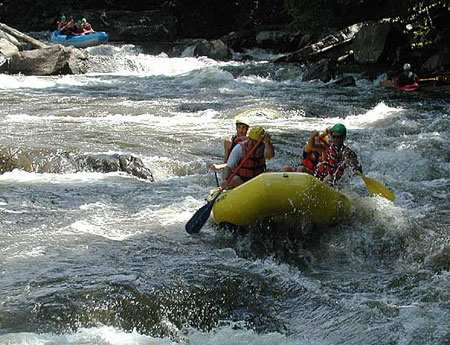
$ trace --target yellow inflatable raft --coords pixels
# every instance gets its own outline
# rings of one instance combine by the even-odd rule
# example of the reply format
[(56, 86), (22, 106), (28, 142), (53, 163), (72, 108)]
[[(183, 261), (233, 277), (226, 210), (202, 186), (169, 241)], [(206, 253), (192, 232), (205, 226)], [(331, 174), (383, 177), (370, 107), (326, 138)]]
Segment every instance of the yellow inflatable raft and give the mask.
[(255, 224), (259, 220), (271, 217), (291, 217), (312, 224), (333, 224), (351, 216), (351, 204), (347, 197), (311, 175), (300, 173), (289, 173), (275, 172), (273, 173), (264, 173), (236, 188), (222, 193), (216, 201), (213, 207), (213, 220), (217, 223), (229, 223), (243, 226)]

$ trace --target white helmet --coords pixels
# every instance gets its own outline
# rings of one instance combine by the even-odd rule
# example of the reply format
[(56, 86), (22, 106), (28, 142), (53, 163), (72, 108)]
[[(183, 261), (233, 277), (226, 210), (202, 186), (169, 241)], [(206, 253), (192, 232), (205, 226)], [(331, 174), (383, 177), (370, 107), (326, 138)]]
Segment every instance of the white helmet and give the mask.
[(245, 126), (249, 127), (249, 122), (247, 118), (243, 116), (237, 116), (236, 115), (235, 120), (236, 125), (240, 124), (247, 125)]
[(403, 70), (407, 71), (411, 69), (411, 65), (409, 63), (405, 63), (403, 67)]

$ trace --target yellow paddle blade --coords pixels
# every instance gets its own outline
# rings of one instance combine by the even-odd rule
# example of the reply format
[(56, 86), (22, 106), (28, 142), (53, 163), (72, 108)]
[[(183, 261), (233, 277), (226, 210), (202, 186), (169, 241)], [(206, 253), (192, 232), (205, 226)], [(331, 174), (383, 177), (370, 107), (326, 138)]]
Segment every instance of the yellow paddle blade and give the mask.
[(396, 197), (394, 193), (380, 182), (372, 178), (370, 178), (361, 174), (359, 176), (362, 178), (369, 192), (373, 194), (379, 195), (391, 201), (394, 201)]

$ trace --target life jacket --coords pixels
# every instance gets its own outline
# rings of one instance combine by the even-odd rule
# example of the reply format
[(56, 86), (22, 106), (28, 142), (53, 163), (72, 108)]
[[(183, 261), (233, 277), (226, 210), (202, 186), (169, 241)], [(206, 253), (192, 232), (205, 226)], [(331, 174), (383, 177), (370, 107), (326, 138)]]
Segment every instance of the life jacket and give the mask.
[(73, 35), (75, 30), (76, 30), (75, 23), (73, 20), (69, 20), (60, 30), (63, 34), (68, 35)]
[[(314, 172), (316, 166), (321, 158), (324, 158), (324, 154), (323, 154), (311, 148), (310, 147), (308, 143), (304, 146), (303, 153), (303, 158), (302, 165), (306, 168), (312, 172)], [(323, 143), (327, 145), (329, 145), (328, 141), (323, 136), (319, 136), (319, 140)]]
[(229, 151), (228, 152), (227, 156), (226, 156), (224, 161), (226, 162), (228, 159), (231, 152), (236, 145), (248, 139), (246, 136), (242, 136), (238, 137), (236, 134), (231, 137), (231, 146)]
[(57, 24), (57, 30), (60, 31), (62, 30), (67, 23), (67, 21), (58, 21)]
[(320, 157), (319, 153), (315, 151), (311, 151), (309, 152), (303, 151), (303, 156), (302, 165), (306, 168), (312, 172), (313, 171), (314, 171), (316, 165), (317, 165), (319, 157)]
[[(265, 171), (266, 167), (266, 162), (264, 154), (265, 152), (265, 147), (264, 143), (260, 143), (256, 149), (249, 158), (248, 157), (237, 172), (236, 174), (245, 180), (252, 178), (260, 174)], [(243, 153), (243, 158), (247, 157), (247, 153), (253, 148), (250, 146), (250, 142), (251, 141), (247, 140), (238, 144), (241, 145)]]
[(336, 145), (331, 144), (327, 149), (325, 153), (325, 159), (317, 164), (313, 175), (322, 180), (329, 175), (333, 176), (332, 185), (341, 178), (344, 173), (345, 169), (350, 166), (354, 172), (358, 171), (362, 171), (361, 167), (358, 161), (357, 156), (350, 148), (344, 145), (339, 149), (338, 149)]
[(92, 28), (91, 24), (87, 23), (86, 23), (82, 25), (82, 29), (84, 34), (90, 33), (95, 31)]

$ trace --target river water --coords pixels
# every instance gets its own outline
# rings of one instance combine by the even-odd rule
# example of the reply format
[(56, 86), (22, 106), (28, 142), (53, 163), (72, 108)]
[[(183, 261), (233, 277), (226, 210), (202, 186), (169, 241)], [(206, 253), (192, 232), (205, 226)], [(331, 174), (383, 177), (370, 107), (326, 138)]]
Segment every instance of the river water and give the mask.
[[(146, 55), (133, 46), (89, 48), (93, 58), (88, 75), (48, 77), (0, 75), (0, 146), (53, 156), (68, 152), (75, 154), (133, 154), (154, 172), (155, 183), (124, 174), (65, 170), (55, 173), (38, 173), (16, 170), (0, 175), (0, 344), (179, 344), (422, 344), (450, 344), (450, 278), (448, 256), (435, 259), (450, 246), (450, 95), (439, 90), (407, 93), (381, 89), (369, 81), (357, 80), (357, 87), (343, 88), (326, 87), (319, 82), (301, 82), (300, 68), (261, 61), (220, 63), (206, 58), (172, 58)], [(321, 233), (299, 249), (268, 241), (243, 234), (237, 236), (208, 223), (197, 236), (188, 236), (183, 225), (204, 202), (208, 190), (215, 186), (215, 177), (207, 172), (207, 165), (222, 160), (222, 140), (233, 132), (233, 117), (243, 111), (253, 124), (263, 125), (273, 136), (277, 156), (267, 165), (272, 171), (296, 162), (310, 131), (342, 122), (348, 127), (348, 143), (359, 155), (365, 174), (387, 184), (398, 196), (394, 203), (369, 195), (359, 178), (347, 179), (342, 187), (353, 203), (353, 216), (347, 223), (324, 229), (313, 229)]]

